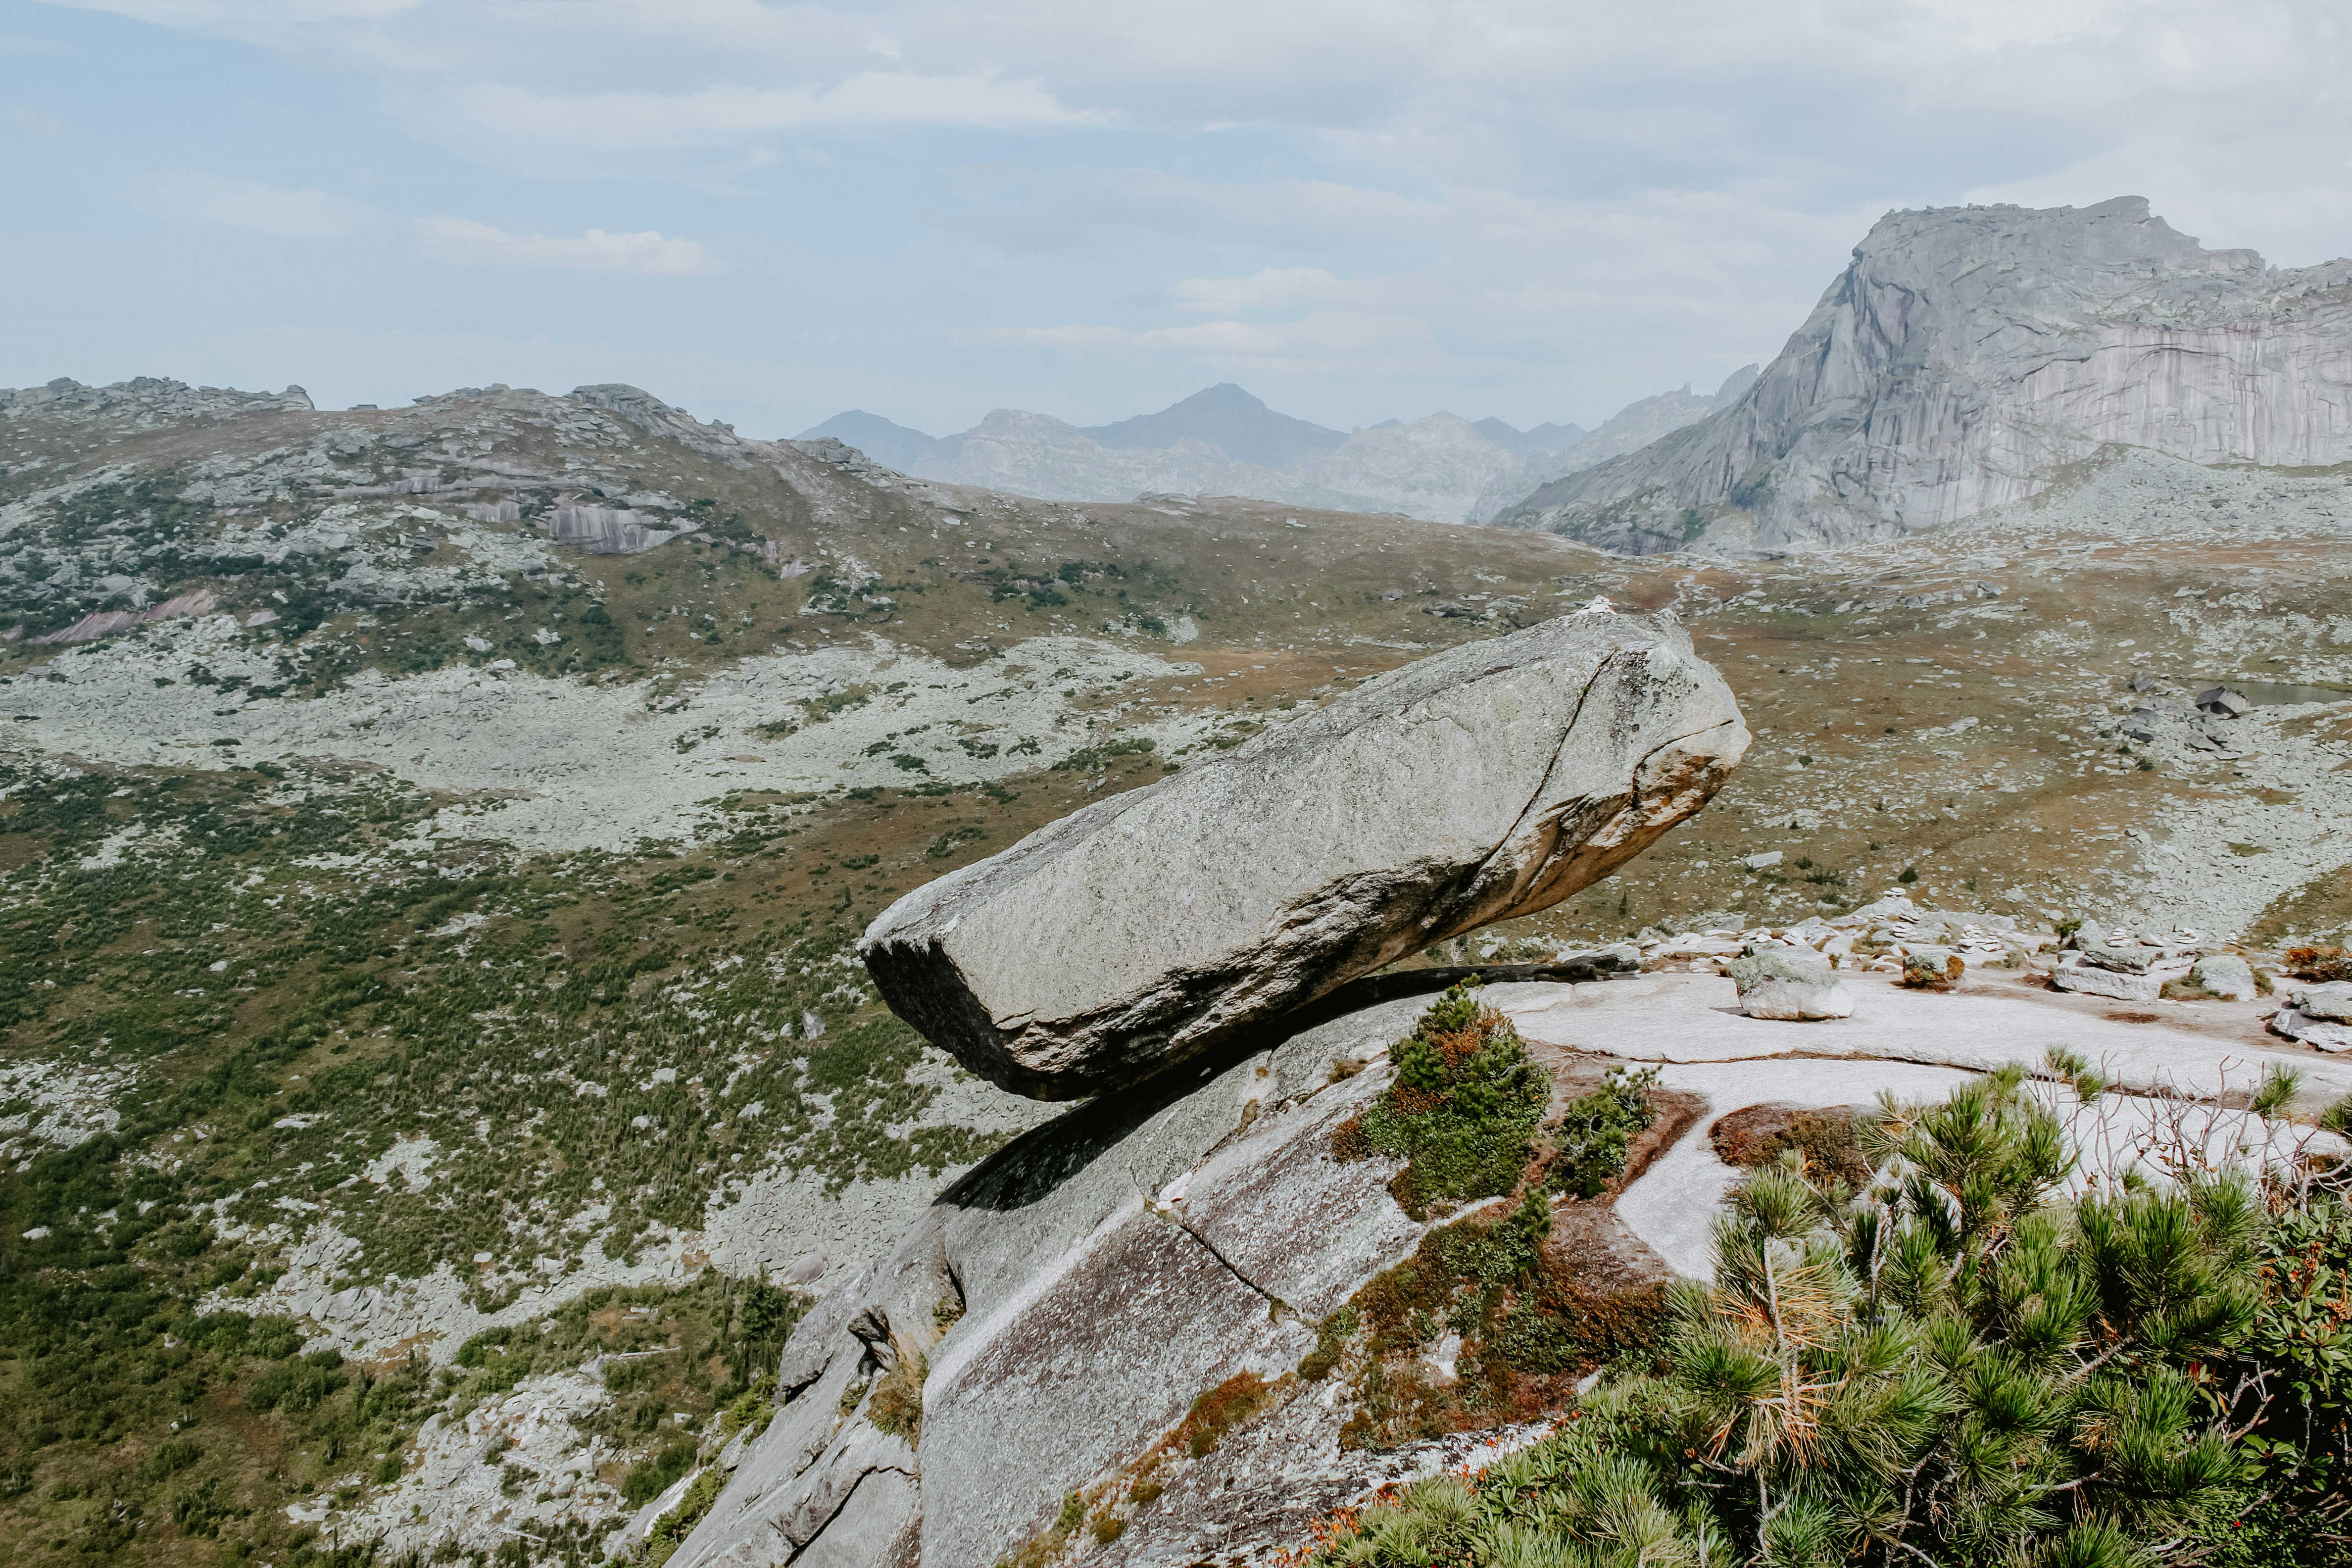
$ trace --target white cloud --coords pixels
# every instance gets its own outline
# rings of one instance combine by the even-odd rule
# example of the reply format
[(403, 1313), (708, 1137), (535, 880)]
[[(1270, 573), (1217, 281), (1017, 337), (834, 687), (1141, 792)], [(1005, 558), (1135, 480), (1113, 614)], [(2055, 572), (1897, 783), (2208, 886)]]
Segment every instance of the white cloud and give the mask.
[(593, 227), (577, 237), (513, 234), (479, 222), (453, 216), (424, 219), (418, 226), (431, 252), (455, 260), (501, 262), (527, 266), (666, 275), (700, 274), (717, 270), (717, 262), (698, 241), (666, 237), (656, 230), (614, 233)]
[(755, 87), (720, 82), (688, 92), (621, 91), (564, 95), (508, 88), (493, 93), (467, 94), (448, 104), (488, 135), (541, 142), (572, 142), (587, 148), (712, 147), (777, 134), (965, 127), (1012, 129), (1066, 125), (1095, 118), (1063, 110), (1036, 83), (980, 75), (927, 76), (910, 72), (865, 72), (850, 75), (821, 90), (784, 86)]
[(344, 238), (371, 226), (378, 216), (369, 205), (315, 188), (289, 188), (251, 179), (197, 171), (164, 169), (137, 177), (120, 195), (126, 204), (149, 216), (170, 222), (194, 223), (287, 238)]

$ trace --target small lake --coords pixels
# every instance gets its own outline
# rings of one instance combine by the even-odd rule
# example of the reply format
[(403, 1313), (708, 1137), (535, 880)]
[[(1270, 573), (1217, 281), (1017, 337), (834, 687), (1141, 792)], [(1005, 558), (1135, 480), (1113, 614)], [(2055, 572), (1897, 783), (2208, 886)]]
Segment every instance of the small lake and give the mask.
[(2252, 704), (2288, 706), (2339, 702), (2352, 700), (2352, 689), (2242, 679), (2206, 680), (2195, 683), (2195, 691), (2201, 692), (2218, 685), (2241, 693)]

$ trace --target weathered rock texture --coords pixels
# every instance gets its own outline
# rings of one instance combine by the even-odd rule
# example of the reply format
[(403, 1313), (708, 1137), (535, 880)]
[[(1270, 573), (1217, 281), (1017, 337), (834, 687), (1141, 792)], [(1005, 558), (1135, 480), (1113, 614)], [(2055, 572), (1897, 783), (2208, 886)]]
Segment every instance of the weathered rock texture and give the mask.
[(1743, 1012), (1749, 1017), (1790, 1021), (1816, 1021), (1849, 1017), (1854, 1010), (1854, 997), (1839, 985), (1831, 966), (1807, 954), (1801, 958), (1790, 952), (1765, 950), (1732, 962), (1728, 971), (1738, 988)]
[(1417, 661), (1212, 762), (1085, 809), (899, 900), (873, 923), (860, 948), (892, 1009), (977, 1073), (1036, 1099), (1073, 1099), (1147, 1078), (1398, 958), (1492, 921), (1543, 909), (1607, 874), (1696, 810), (1722, 784), (1750, 739), (1727, 688), (1674, 621), (1600, 614), (1570, 617)]
[[(789, 1562), (836, 1568), (987, 1568), (1050, 1527), (1066, 1495), (1112, 1478), (1176, 1428), (1199, 1396), (1242, 1372), (1278, 1381), (1317, 1344), (1316, 1324), (1418, 1245), (1425, 1231), (1389, 1194), (1395, 1161), (1333, 1159), (1331, 1133), (1389, 1086), (1383, 1047), (1408, 1033), (1428, 997), (1415, 995), (1346, 1015), (1188, 1085), (1161, 1085), (1080, 1108), (1010, 1145), (943, 1195), (891, 1256), (821, 1300), (787, 1342), (778, 1386), (792, 1396), (669, 1568), (762, 1568)], [(1417, 1464), (1414, 1454), (1341, 1450), (1339, 1384), (1291, 1383), (1230, 1447), (1167, 1474), (1167, 1494), (1135, 1513), (1102, 1563), (1185, 1563), (1294, 1545), (1304, 1521)], [(924, 1357), (919, 1434), (911, 1440), (877, 1427), (877, 1390), (917, 1353)], [(1631, 1272), (1662, 1277), (1660, 1262), (1604, 1209), (1593, 1215)], [(1334, 1061), (1372, 1064), (1335, 1082)]]
[(1630, 455), (1550, 483), (1497, 521), (1549, 530), (1635, 554), (1679, 548), (1716, 528), (1770, 548), (1895, 537), (2036, 493), (2060, 468), (2112, 443), (2147, 447), (2201, 463), (2328, 465), (2352, 458), (2352, 260), (2272, 269), (2251, 249), (2207, 250), (2150, 215), (2145, 198), (2121, 197), (2087, 208), (1960, 207), (1892, 213), (1878, 223), (1780, 354), (1736, 404)]

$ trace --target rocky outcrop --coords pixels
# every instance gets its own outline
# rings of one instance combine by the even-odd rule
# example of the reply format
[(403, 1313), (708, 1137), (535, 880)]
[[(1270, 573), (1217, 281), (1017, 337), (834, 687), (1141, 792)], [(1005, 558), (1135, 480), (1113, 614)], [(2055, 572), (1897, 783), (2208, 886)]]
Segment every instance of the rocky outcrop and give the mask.
[[(1202, 1076), (1090, 1103), (1013, 1142), (945, 1194), (891, 1255), (824, 1300), (793, 1332), (779, 1369), (787, 1403), (669, 1567), (982, 1568), (1009, 1559), (1127, 1567), (1267, 1562), (1307, 1541), (1309, 1522), (1389, 1479), (1457, 1466), (1461, 1452), (1441, 1442), (1368, 1443), (1347, 1436), (1369, 1399), (1460, 1385), (1470, 1358), (1433, 1325), (1415, 1368), (1394, 1363), (1381, 1382), (1329, 1372), (1331, 1346), (1360, 1358), (1382, 1291), (1416, 1289), (1411, 1274), (1445, 1256), (1432, 1242), (1479, 1221), (1477, 1210), (1416, 1221), (1393, 1198), (1395, 1161), (1336, 1157), (1346, 1129), (1393, 1085), (1389, 1052), (1426, 997), (1380, 1004), (1277, 1038)], [(1801, 1111), (1868, 1106), (1882, 1093), (1924, 1102), (2014, 1060), (2053, 1087), (2067, 1076), (2038, 1043), (2061, 1033), (2100, 1067), (2109, 1089), (2089, 1100), (2053, 1087), (2070, 1150), (2103, 1179), (2160, 1149), (2340, 1153), (2334, 1137), (2246, 1110), (2244, 1090), (2272, 1068), (2304, 1068), (2313, 1105), (2352, 1087), (2340, 1062), (2221, 1044), (2187, 1029), (2102, 1017), (2018, 986), (1921, 994), (1880, 973), (1855, 976), (1853, 1017), (1799, 1026), (1743, 1015), (1727, 979), (1699, 973), (1494, 986), (1486, 993), (1565, 1090), (1616, 1061), (1652, 1064), (1654, 1121), (1622, 1175), (1594, 1200), (1554, 1202), (1547, 1264), (1607, 1304), (1675, 1272), (1708, 1277), (1711, 1224), (1742, 1164), (1772, 1160)], [(1202, 1419), (1220, 1391), (1255, 1394), (1250, 1414), (1221, 1435)], [(1507, 1446), (1515, 1414), (1545, 1430), (1558, 1403), (1469, 1417)]]
[[(1097, 1555), (1126, 1563), (1223, 1559), (1286, 1543), (1312, 1513), (1416, 1466), (1416, 1456), (1342, 1447), (1338, 1435), (1349, 1412), (1336, 1388), (1286, 1376), (1318, 1345), (1318, 1326), (1428, 1234), (1390, 1194), (1395, 1160), (1333, 1158), (1333, 1134), (1389, 1087), (1385, 1047), (1410, 1030), (1425, 996), (1350, 1013), (1182, 1083), (1092, 1103), (1024, 1136), (949, 1190), (890, 1257), (825, 1298), (795, 1330), (782, 1358), (779, 1392), (792, 1396), (669, 1568), (762, 1568), (783, 1562), (986, 1568), (1051, 1529), (1075, 1492), (1128, 1514), (1112, 1552)], [(1259, 1397), (1260, 1442), (1212, 1456), (1197, 1442), (1172, 1454), (1148, 1507), (1131, 1507), (1120, 1469), (1166, 1444), (1207, 1394), (1237, 1380)], [(1664, 1269), (1630, 1235), (1614, 1237), (1627, 1278), (1655, 1279)], [(1591, 1224), (1614, 1236), (1604, 1205)]]
[(2085, 208), (1960, 207), (1892, 213), (1876, 225), (1779, 357), (1733, 405), (1628, 456), (1549, 484), (1496, 521), (1554, 531), (1627, 553), (1672, 550), (1715, 534), (1777, 549), (1896, 537), (2034, 494), (2063, 467), (2112, 444), (2147, 447), (2201, 463), (2323, 466), (2352, 458), (2352, 260), (2279, 270), (2245, 249), (2208, 250), (2151, 215), (2144, 198), (2123, 197)]
[(0, 389), (0, 418), (110, 419), (142, 428), (184, 421), (232, 419), (257, 414), (312, 411), (315, 405), (303, 387), (289, 384), (282, 393), (246, 393), (228, 388), (194, 387), (170, 378), (142, 377), (95, 387), (62, 376), (37, 388)]
[(1072, 814), (1011, 848), (908, 894), (876, 921), (860, 943), (867, 966), (890, 1006), (974, 1071), (1022, 1094), (1064, 1100), (1120, 1087), (1165, 1069), (1407, 954), (1496, 921), (1543, 909), (1612, 871), (1706, 802), (1740, 759), (1749, 738), (1727, 688), (1672, 618), (1576, 615), (1412, 663), (1213, 761)]
[(661, 526), (673, 520), (663, 514), (567, 504), (551, 509), (547, 519), (548, 531), (556, 540), (579, 545), (589, 554), (635, 554), (657, 546), (692, 530), (691, 524), (682, 530)]
[(208, 588), (173, 597), (145, 609), (95, 612), (56, 632), (28, 639), (33, 645), (65, 644), (90, 641), (113, 633), (154, 621), (210, 614), (216, 606), (215, 595)]
[(699, 422), (685, 410), (669, 405), (642, 389), (625, 384), (599, 384), (575, 387), (568, 395), (572, 400), (609, 412), (650, 434), (672, 437), (692, 450), (740, 469), (751, 466), (753, 448), (725, 424)]

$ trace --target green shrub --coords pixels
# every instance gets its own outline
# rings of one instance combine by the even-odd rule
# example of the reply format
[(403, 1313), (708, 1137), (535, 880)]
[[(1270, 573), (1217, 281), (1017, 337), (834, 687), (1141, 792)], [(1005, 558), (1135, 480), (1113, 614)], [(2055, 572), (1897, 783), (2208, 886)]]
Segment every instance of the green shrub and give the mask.
[(195, 1464), (202, 1457), (204, 1451), (201, 1446), (192, 1440), (179, 1438), (166, 1441), (150, 1453), (138, 1468), (139, 1479), (152, 1483), (164, 1479)]
[(334, 1365), (322, 1365), (310, 1357), (278, 1363), (257, 1377), (247, 1391), (247, 1406), (257, 1411), (278, 1410), (291, 1415), (309, 1411), (345, 1386), (348, 1380), (336, 1367), (341, 1359), (337, 1355)]
[(1601, 1087), (1568, 1103), (1555, 1133), (1557, 1150), (1549, 1164), (1550, 1184), (1573, 1197), (1597, 1197), (1625, 1169), (1633, 1141), (1654, 1122), (1657, 1112), (1649, 1097), (1660, 1076), (1657, 1068), (1629, 1073), (1623, 1068), (1610, 1068)]
[(215, 1476), (173, 1496), (170, 1505), (171, 1517), (184, 1535), (194, 1538), (217, 1539), (222, 1524), (248, 1516), (250, 1510), (236, 1504), (232, 1498), (222, 1495), (220, 1479)]
[(654, 1457), (633, 1467), (621, 1486), (624, 1498), (633, 1507), (641, 1507), (655, 1499), (688, 1472), (696, 1458), (697, 1447), (691, 1441), (677, 1441), (666, 1446)]
[(928, 1375), (928, 1361), (923, 1350), (901, 1340), (895, 1342), (896, 1361), (876, 1384), (867, 1416), (878, 1429), (900, 1438), (913, 1447), (919, 1441), (922, 1410), (923, 1386)]
[(1255, 1373), (1244, 1372), (1232, 1376), (1198, 1396), (1174, 1436), (1175, 1444), (1195, 1459), (1212, 1451), (1227, 1433), (1264, 1406), (1275, 1386)]
[(1403, 1157), (1410, 1163), (1398, 1185), (1399, 1200), (1416, 1216), (1434, 1206), (1508, 1194), (1515, 1189), (1533, 1153), (1533, 1140), (1549, 1096), (1549, 1075), (1528, 1058), (1522, 1042), (1504, 1014), (1481, 1005), (1475, 980), (1451, 987), (1425, 1010), (1412, 1035), (1394, 1047), (1395, 1079), (1379, 1101), (1338, 1131), (1338, 1152), (1359, 1157), (1376, 1152)]
[(725, 1485), (726, 1474), (714, 1465), (697, 1477), (675, 1508), (662, 1514), (647, 1533), (648, 1560), (656, 1564), (667, 1560), (708, 1513)]

